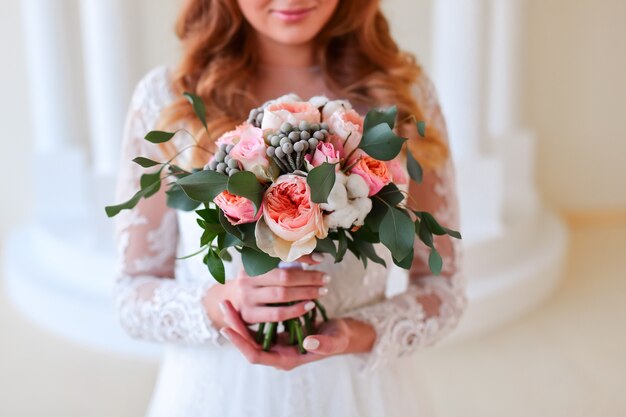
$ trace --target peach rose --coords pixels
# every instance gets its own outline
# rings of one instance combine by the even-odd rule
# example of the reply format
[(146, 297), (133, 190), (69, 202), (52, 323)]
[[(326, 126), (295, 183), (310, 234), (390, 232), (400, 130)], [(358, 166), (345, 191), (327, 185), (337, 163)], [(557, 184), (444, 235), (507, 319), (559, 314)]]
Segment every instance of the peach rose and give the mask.
[(332, 114), (326, 122), (332, 134), (331, 141), (336, 148), (346, 156), (352, 152), (360, 143), (363, 132), (363, 118), (355, 110), (348, 110), (346, 111), (338, 111)]
[(248, 124), (244, 124), (237, 128), (238, 137), (233, 141), (234, 145), (228, 156), (237, 159), (241, 164), (244, 170), (253, 172), (260, 180), (264, 181), (268, 179), (266, 171), (269, 166), (269, 161), (266, 155), (266, 145), (263, 138), (263, 131), (260, 129)]
[(225, 190), (214, 199), (214, 203), (223, 211), (227, 219), (232, 225), (236, 225), (255, 222), (259, 219), (262, 214), (262, 206), (255, 216), (255, 208), (252, 202), (246, 198), (234, 195)]
[(261, 129), (264, 131), (268, 129), (273, 130), (278, 130), (283, 123), (287, 122), (296, 126), (302, 121), (306, 121), (310, 123), (320, 123), (321, 116), (319, 110), (312, 104), (308, 102), (276, 102), (269, 105), (265, 108)]
[(335, 163), (339, 162), (341, 158), (339, 152), (335, 148), (332, 143), (320, 142), (317, 146), (315, 152), (312, 154), (306, 154), (305, 159), (313, 166), (311, 167), (316, 167), (320, 165), (325, 162), (331, 163)]
[(406, 169), (404, 164), (399, 160), (399, 157), (398, 157), (390, 161), (385, 162), (389, 171), (391, 175), (392, 181), (397, 185), (403, 185), (408, 184), (409, 180), (408, 173)]
[(306, 178), (296, 175), (283, 175), (273, 184), (266, 191), (263, 202), (263, 217), (257, 222), (256, 231), (257, 244), (261, 250), (286, 262), (292, 262), (302, 256), (312, 253), (316, 246), (318, 238), (326, 238), (328, 231), (324, 225), (322, 211), (318, 204), (313, 203), (310, 198), (310, 190), (306, 182)]
[(352, 168), (351, 173), (361, 176), (365, 181), (369, 187), (369, 192), (368, 196), (370, 197), (378, 193), (381, 189), (392, 181), (391, 175), (386, 164), (369, 156), (362, 156)]

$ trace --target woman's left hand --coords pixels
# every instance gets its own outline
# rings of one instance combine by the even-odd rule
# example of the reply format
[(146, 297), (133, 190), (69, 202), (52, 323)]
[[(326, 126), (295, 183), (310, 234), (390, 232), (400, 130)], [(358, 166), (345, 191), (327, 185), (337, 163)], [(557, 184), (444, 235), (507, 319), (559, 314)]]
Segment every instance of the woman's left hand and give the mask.
[(221, 329), (222, 335), (228, 339), (237, 347), (250, 363), (269, 366), (283, 370), (290, 370), (302, 365), (336, 355), (352, 353), (358, 353), (370, 351), (375, 340), (376, 336), (375, 330), (368, 324), (350, 318), (334, 319), (321, 324), (316, 335), (307, 336), (304, 340), (304, 346), (308, 353), (302, 355), (296, 346), (277, 343), (267, 352), (263, 351), (261, 346), (256, 342), (253, 334), (242, 319), (239, 313), (228, 300), (219, 305), (223, 312), (225, 321), (228, 326)]

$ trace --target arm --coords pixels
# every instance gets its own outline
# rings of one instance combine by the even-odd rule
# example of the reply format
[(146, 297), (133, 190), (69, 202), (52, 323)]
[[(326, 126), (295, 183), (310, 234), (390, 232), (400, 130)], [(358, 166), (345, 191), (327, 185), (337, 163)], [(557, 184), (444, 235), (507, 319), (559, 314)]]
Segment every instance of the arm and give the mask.
[[(166, 206), (165, 190), (163, 186), (159, 192), (147, 200), (143, 200), (132, 210), (121, 212), (116, 219), (116, 240), (119, 253), (116, 277), (115, 294), (116, 309), (121, 325), (131, 336), (159, 342), (170, 342), (186, 344), (196, 344), (219, 343), (219, 333), (213, 326), (203, 304), (203, 300), (211, 283), (183, 283), (175, 279), (174, 271), (178, 233), (176, 212)], [(130, 161), (134, 157), (143, 156), (160, 161), (165, 159), (156, 146), (142, 139), (148, 131), (154, 129), (159, 113), (169, 98), (169, 85), (165, 67), (160, 67), (149, 73), (137, 86), (133, 95), (125, 126), (120, 167), (117, 186), (117, 200), (122, 201), (128, 199), (139, 187), (139, 178), (146, 171)]]
[[(416, 241), (414, 259), (409, 274), (409, 283), (407, 291), (380, 303), (362, 308), (349, 315), (355, 319), (369, 324), (376, 330), (376, 338), (371, 352), (359, 355), (366, 361), (366, 369), (376, 368), (390, 358), (408, 355), (422, 348), (433, 345), (455, 327), (466, 305), (465, 287), (461, 264), (462, 247), (461, 242), (446, 235), (434, 237), (435, 245), (443, 258), (444, 268), (440, 276), (434, 276), (430, 271), (428, 264), (429, 249), (420, 241)], [(451, 158), (447, 159), (437, 167), (429, 167), (425, 163), (424, 182), (418, 185), (411, 181), (409, 191), (412, 200), (418, 202), (419, 206), (409, 203), (415, 209), (432, 213), (438, 221), (447, 227), (455, 230), (459, 230), (459, 210), (455, 188), (455, 171)], [(418, 84), (417, 98), (425, 112), (424, 116), (428, 125), (437, 129), (442, 134), (442, 138), (447, 144), (447, 133), (444, 119), (432, 84), (424, 77)], [(431, 147), (430, 152), (422, 155), (434, 159), (441, 155), (439, 149)], [(408, 137), (417, 137), (417, 131), (402, 132)], [(417, 138), (412, 140), (429, 140)]]

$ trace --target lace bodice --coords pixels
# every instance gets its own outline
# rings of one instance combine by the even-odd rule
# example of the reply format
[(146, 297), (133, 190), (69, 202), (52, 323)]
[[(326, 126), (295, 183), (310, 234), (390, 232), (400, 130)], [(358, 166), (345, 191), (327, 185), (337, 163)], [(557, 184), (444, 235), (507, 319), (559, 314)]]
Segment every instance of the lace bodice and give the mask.
[[(116, 306), (120, 322), (130, 335), (149, 340), (190, 345), (219, 345), (225, 342), (217, 329), (213, 327), (203, 305), (203, 297), (213, 281), (199, 257), (183, 260), (175, 259), (197, 251), (201, 231), (195, 222), (195, 213), (178, 212), (166, 206), (165, 189), (161, 190), (148, 200), (143, 200), (132, 210), (122, 212), (116, 219), (116, 238), (119, 251), (116, 284)], [(433, 276), (428, 269), (428, 249), (418, 242), (407, 291), (391, 298), (384, 297), (389, 270), (373, 263), (365, 270), (360, 262), (349, 253), (342, 263), (324, 262), (319, 267), (335, 277), (323, 302), (332, 317), (348, 316), (370, 323), (376, 329), (377, 339), (372, 353), (360, 355), (366, 369), (374, 369), (389, 359), (408, 354), (435, 342), (456, 325), (466, 303), (460, 263), (461, 247), (459, 242), (446, 236), (435, 236), (435, 242), (444, 260), (444, 270), (440, 276)], [(174, 99), (167, 67), (157, 67), (138, 83), (132, 98), (125, 127), (117, 192), (118, 201), (127, 200), (138, 187), (140, 175), (146, 171), (130, 161), (138, 155), (157, 160), (165, 160), (158, 147), (143, 140), (144, 134), (155, 128), (160, 111)], [(410, 193), (424, 205), (418, 209), (429, 211), (449, 228), (458, 229), (458, 214), (452, 161), (435, 171), (426, 171), (423, 184), (411, 188)], [(426, 78), (417, 85), (416, 94), (426, 112), (426, 119), (445, 132), (445, 126), (433, 88)], [(241, 266), (239, 258), (235, 257), (227, 268), (227, 275), (234, 278)], [(175, 138), (175, 145), (182, 146), (191, 139), (183, 134)], [(391, 256), (381, 247), (379, 254), (392, 266)]]

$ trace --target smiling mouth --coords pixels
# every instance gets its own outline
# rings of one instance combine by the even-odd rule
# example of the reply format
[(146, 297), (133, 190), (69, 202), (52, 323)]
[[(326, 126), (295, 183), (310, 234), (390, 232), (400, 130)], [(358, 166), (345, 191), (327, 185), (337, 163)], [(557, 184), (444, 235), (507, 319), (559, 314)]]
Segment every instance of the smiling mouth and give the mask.
[(309, 8), (278, 10), (272, 10), (271, 13), (280, 19), (286, 22), (296, 22), (302, 20), (308, 16), (314, 9), (314, 7)]

